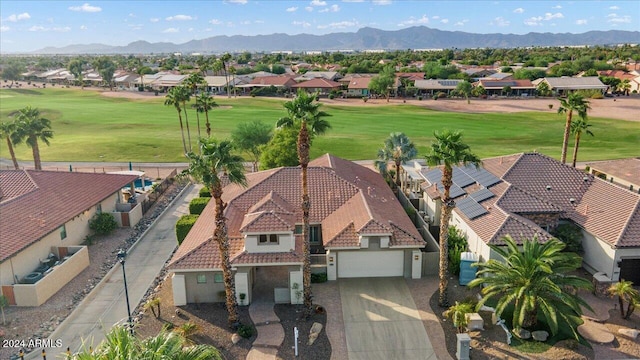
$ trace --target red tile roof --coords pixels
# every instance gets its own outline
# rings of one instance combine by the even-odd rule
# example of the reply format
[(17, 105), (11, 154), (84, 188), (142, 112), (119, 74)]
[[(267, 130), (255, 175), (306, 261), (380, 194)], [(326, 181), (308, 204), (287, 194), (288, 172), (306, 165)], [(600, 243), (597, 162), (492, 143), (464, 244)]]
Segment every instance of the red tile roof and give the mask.
[(348, 87), (348, 89), (368, 89), (369, 84), (373, 77), (363, 77), (359, 78), (355, 78), (349, 82)]
[(0, 171), (0, 186), (2, 193), (0, 200), (0, 263), (52, 232), (70, 220), (86, 211), (136, 179), (136, 175), (122, 175), (87, 173), (25, 170)]
[(594, 162), (586, 164), (593, 170), (612, 176), (617, 180), (620, 179), (636, 185), (636, 187), (640, 187), (640, 158), (629, 158), (625, 159)]
[(275, 86), (290, 87), (296, 84), (295, 80), (288, 76), (265, 76), (261, 77), (257, 77), (252, 80), (247, 86), (259, 86), (263, 87), (270, 86)]
[[(327, 154), (310, 162), (308, 167), (309, 189), (311, 205), (309, 222), (322, 224), (323, 243), (328, 247), (334, 248), (358, 246), (360, 233), (382, 233), (391, 235), (391, 245), (423, 247), (424, 241), (381, 176), (368, 168)], [(282, 223), (302, 224), (302, 215), (299, 204), (301, 200), (300, 169), (296, 167), (286, 167), (247, 174), (247, 189), (234, 185), (229, 185), (224, 188), (223, 200), (228, 203), (226, 212), (228, 231), (232, 245), (232, 259), (239, 255), (244, 247), (242, 230), (246, 230), (260, 219), (266, 219), (259, 225), (255, 225), (259, 231), (282, 231)], [(192, 254), (200, 252), (217, 252), (217, 247), (205, 245), (213, 233), (215, 225), (211, 220), (215, 213), (215, 205), (208, 205), (170, 262), (170, 269), (219, 268), (219, 257), (215, 254)], [(284, 213), (278, 209), (294, 206), (289, 219), (282, 221), (273, 219), (282, 218)], [(261, 209), (260, 215), (252, 214), (245, 217), (250, 209)], [(277, 209), (264, 210), (267, 203), (278, 204)], [(296, 241), (296, 257), (301, 254), (301, 245)], [(263, 258), (251, 255), (252, 262)]]
[(315, 78), (310, 80), (299, 83), (291, 86), (293, 88), (322, 88), (331, 89), (340, 88), (341, 83), (323, 78)]

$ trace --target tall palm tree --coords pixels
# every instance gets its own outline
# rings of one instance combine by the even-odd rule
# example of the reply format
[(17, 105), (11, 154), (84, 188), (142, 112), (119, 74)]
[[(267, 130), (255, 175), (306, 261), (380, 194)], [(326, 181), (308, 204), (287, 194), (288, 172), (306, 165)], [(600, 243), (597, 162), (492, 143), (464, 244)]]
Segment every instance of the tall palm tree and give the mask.
[(578, 289), (592, 289), (592, 284), (586, 279), (568, 273), (580, 267), (581, 259), (576, 253), (562, 252), (566, 244), (554, 238), (542, 244), (536, 237), (532, 239), (522, 238), (522, 252), (516, 242), (510, 235), (503, 238), (505, 246), (489, 245), (491, 249), (503, 258), (502, 260), (491, 259), (484, 263), (475, 263), (479, 267), (478, 276), (467, 285), (471, 287), (484, 285), (482, 291), (483, 297), (478, 304), (478, 309), (490, 299), (499, 298), (495, 309), (498, 316), (508, 307), (513, 306), (512, 327), (517, 328), (531, 328), (536, 326), (538, 315), (542, 315), (552, 334), (557, 334), (560, 321), (571, 328), (575, 338), (580, 339), (576, 330), (583, 307), (592, 309), (577, 293)]
[(39, 110), (30, 106), (28, 106), (18, 111), (15, 122), (15, 132), (13, 133), (12, 140), (14, 144), (18, 144), (24, 141), (32, 150), (35, 168), (37, 171), (42, 169), (38, 140), (48, 145), (50, 144), (49, 140), (53, 137), (53, 132), (51, 129), (51, 123), (48, 119), (41, 117)]
[(580, 118), (587, 118), (587, 111), (590, 109), (588, 100), (585, 100), (583, 96), (575, 92), (568, 95), (567, 99), (559, 98), (561, 106), (558, 110), (558, 114), (566, 114), (566, 120), (563, 141), (561, 157), (561, 162), (566, 163), (567, 150), (571, 127), (572, 118), (575, 111), (578, 114)]
[(317, 94), (309, 94), (300, 88), (295, 99), (284, 104), (288, 116), (278, 120), (277, 127), (287, 127), (291, 128), (299, 126), (300, 130), (298, 136), (297, 145), (297, 149), (302, 175), (301, 179), (302, 185), (302, 198), (303, 226), (302, 234), (303, 236), (303, 289), (304, 305), (307, 317), (311, 315), (312, 310), (311, 279), (310, 249), (309, 228), (309, 221), (310, 201), (308, 191), (308, 186), (307, 169), (309, 161), (309, 152), (313, 136), (323, 134), (332, 126), (323, 118), (329, 116), (328, 113), (319, 110), (321, 104), (315, 102)]
[[(621, 317), (628, 320), (633, 313), (636, 306), (640, 305), (640, 294), (638, 290), (634, 289), (633, 282), (629, 281), (622, 280), (617, 283), (609, 287), (608, 291), (611, 296), (617, 296), (618, 298), (621, 316)], [(628, 304), (626, 314), (624, 308), (624, 304), (625, 300)]]
[(224, 280), (226, 300), (226, 305), (229, 315), (228, 322), (231, 327), (238, 322), (237, 307), (235, 292), (235, 283), (231, 269), (226, 218), (224, 213), (227, 204), (222, 200), (223, 192), (223, 180), (226, 179), (231, 183), (238, 184), (245, 186), (246, 182), (242, 157), (231, 154), (233, 147), (231, 142), (227, 140), (219, 141), (210, 138), (206, 139), (200, 138), (199, 143), (202, 154), (188, 153), (189, 167), (185, 172), (204, 184), (208, 187), (215, 202), (215, 228), (212, 239), (218, 244), (222, 265)]
[(13, 143), (11, 139), (16, 129), (16, 122), (0, 122), (0, 136), (6, 138), (8, 149), (15, 169), (18, 170), (19, 166), (13, 147)]
[(183, 146), (184, 155), (188, 153), (184, 132), (182, 117), (182, 113), (181, 104), (182, 103), (181, 96), (181, 91), (178, 87), (174, 87), (169, 90), (166, 95), (164, 104), (168, 106), (174, 106), (178, 114)]
[(131, 334), (127, 327), (123, 326), (116, 326), (107, 333), (105, 339), (94, 350), (86, 349), (69, 357), (72, 360), (126, 360), (135, 359), (142, 360), (165, 359), (196, 360), (222, 360), (221, 355), (217, 349), (209, 345), (199, 345), (191, 346), (178, 334), (174, 332), (161, 331), (157, 336), (141, 339)]
[(185, 118), (185, 122), (187, 130), (188, 148), (189, 151), (192, 151), (192, 143), (190, 135), (190, 128), (188, 118), (187, 107), (186, 103), (191, 100), (191, 90), (186, 86), (178, 86), (178, 91), (180, 95), (180, 99), (182, 103), (182, 109), (184, 113)]
[(417, 150), (413, 142), (402, 132), (393, 132), (384, 142), (384, 147), (378, 150), (378, 160), (375, 161), (375, 165), (382, 174), (387, 174), (388, 161), (393, 161), (395, 166), (395, 182), (398, 187), (401, 185), (400, 180), (401, 165), (405, 162), (416, 157), (417, 155)]
[(202, 137), (201, 136), (200, 127), (200, 121), (199, 117), (200, 111), (198, 111), (197, 93), (198, 87), (205, 86), (207, 84), (203, 76), (199, 73), (193, 73), (183, 82), (184, 86), (188, 88), (190, 92), (190, 95), (196, 96), (196, 104), (191, 105), (192, 108), (196, 109), (197, 122), (198, 138)]
[(577, 157), (581, 136), (583, 132), (590, 136), (594, 136), (593, 132), (589, 129), (592, 125), (587, 123), (586, 117), (572, 122), (571, 127), (571, 132), (575, 137), (575, 143), (574, 148), (572, 165), (575, 169)]
[[(205, 112), (206, 122), (205, 126), (206, 128), (207, 137), (211, 137), (211, 127), (208, 114), (211, 109), (218, 106), (214, 100), (212, 96), (205, 92), (203, 92), (196, 97), (196, 102), (195, 106), (198, 113)], [(200, 132), (199, 135), (200, 138)]]
[(229, 89), (228, 70), (227, 63), (231, 60), (232, 56), (228, 53), (226, 53), (221, 56), (219, 60), (221, 64), (222, 69), (224, 72), (226, 84), (226, 90), (228, 98), (232, 97), (231, 96)]
[(444, 193), (441, 197), (442, 209), (441, 213), (439, 243), (440, 248), (439, 261), (439, 306), (444, 307), (449, 306), (447, 293), (448, 281), (448, 230), (451, 213), (455, 205), (454, 201), (450, 198), (450, 189), (452, 185), (452, 178), (453, 166), (460, 164), (466, 165), (471, 164), (477, 167), (480, 166), (481, 161), (475, 154), (471, 153), (470, 148), (467, 144), (462, 141), (462, 134), (458, 131), (452, 131), (446, 130), (440, 133), (436, 132), (434, 134), (436, 141), (432, 143), (430, 151), (426, 156), (427, 163), (431, 166), (443, 165), (441, 182), (444, 189)]

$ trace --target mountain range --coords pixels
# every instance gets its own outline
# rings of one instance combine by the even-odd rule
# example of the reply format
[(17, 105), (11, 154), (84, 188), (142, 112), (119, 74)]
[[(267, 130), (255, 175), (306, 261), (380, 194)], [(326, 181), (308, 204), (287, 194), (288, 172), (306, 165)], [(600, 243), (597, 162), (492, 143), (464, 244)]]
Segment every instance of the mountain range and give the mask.
[(610, 45), (625, 43), (637, 43), (640, 39), (640, 32), (612, 30), (606, 31), (591, 31), (579, 34), (565, 33), (541, 33), (531, 32), (523, 35), (494, 33), (488, 34), (481, 34), (456, 31), (445, 31), (422, 26), (417, 26), (394, 31), (389, 31), (366, 27), (354, 32), (344, 32), (321, 35), (302, 34), (292, 35), (280, 33), (249, 36), (240, 35), (230, 36), (216, 36), (179, 44), (166, 42), (150, 43), (146, 41), (137, 41), (124, 46), (114, 46), (102, 44), (85, 44), (71, 45), (59, 48), (47, 47), (33, 52), (40, 54), (113, 54), (192, 53), (255, 52), (290, 51), (296, 52), (309, 51), (353, 50), (388, 50), (472, 48), (508, 48), (542, 46)]

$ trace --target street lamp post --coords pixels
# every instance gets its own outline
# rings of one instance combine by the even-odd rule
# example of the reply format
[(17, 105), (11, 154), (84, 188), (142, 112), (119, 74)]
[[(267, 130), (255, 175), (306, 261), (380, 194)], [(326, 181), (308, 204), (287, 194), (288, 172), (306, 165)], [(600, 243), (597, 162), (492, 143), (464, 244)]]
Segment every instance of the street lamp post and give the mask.
[(134, 334), (133, 330), (133, 326), (130, 307), (128, 292), (128, 288), (127, 284), (125, 268), (125, 259), (127, 254), (125, 250), (123, 249), (118, 252), (117, 257), (122, 267), (123, 277), (124, 281), (125, 295), (127, 307), (128, 319), (128, 324), (131, 335), (133, 335)]

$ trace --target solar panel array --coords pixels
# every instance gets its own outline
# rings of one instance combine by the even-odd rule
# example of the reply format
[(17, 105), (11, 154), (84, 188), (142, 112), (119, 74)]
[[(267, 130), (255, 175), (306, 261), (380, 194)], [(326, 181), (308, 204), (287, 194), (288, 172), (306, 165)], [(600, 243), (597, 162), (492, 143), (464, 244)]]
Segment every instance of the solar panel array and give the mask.
[[(454, 199), (461, 196), (466, 194), (465, 190), (464, 190), (455, 184), (452, 184), (449, 195), (451, 199)], [(440, 182), (437, 183), (438, 190), (442, 193), (444, 193), (444, 188)]]
[(466, 197), (456, 202), (456, 206), (468, 219), (472, 220), (489, 212), (480, 204), (470, 197)]
[(457, 185), (463, 188), (476, 182), (475, 181), (475, 180), (469, 176), (462, 170), (458, 167), (454, 167), (453, 170), (453, 182)]
[(442, 86), (457, 86), (457, 84), (461, 81), (459, 80), (438, 80), (438, 83)]
[(487, 189), (485, 188), (484, 188), (470, 194), (469, 196), (477, 202), (479, 203), (483, 201), (491, 198), (495, 196), (495, 194)]
[(477, 169), (472, 166), (467, 166), (461, 169), (474, 179), (481, 185), (486, 188), (498, 183), (502, 180), (486, 170), (481, 168)]

